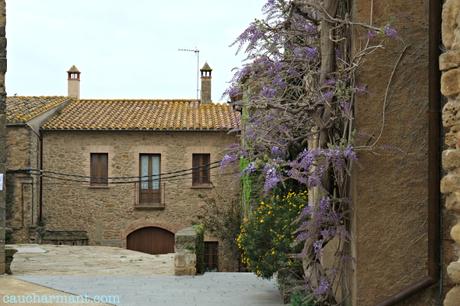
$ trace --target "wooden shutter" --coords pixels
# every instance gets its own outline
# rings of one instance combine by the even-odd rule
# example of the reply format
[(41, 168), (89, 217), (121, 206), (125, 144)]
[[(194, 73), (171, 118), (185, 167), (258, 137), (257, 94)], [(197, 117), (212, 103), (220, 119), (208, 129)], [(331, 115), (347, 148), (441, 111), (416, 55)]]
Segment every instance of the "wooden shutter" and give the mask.
[(108, 153), (91, 153), (90, 168), (90, 185), (108, 185)]
[(192, 157), (192, 165), (193, 169), (192, 174), (192, 185), (194, 185), (209, 184), (210, 182), (210, 165), (209, 167), (210, 159), (210, 154), (193, 154)]

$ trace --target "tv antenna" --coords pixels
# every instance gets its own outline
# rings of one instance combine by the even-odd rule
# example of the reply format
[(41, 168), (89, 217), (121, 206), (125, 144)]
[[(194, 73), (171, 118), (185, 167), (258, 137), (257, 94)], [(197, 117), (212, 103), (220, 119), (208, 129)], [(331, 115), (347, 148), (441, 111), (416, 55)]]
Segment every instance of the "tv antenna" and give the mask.
[(179, 48), (178, 51), (185, 52), (193, 52), (196, 54), (197, 60), (197, 75), (196, 82), (197, 100), (199, 100), (200, 99), (199, 94), (200, 94), (199, 83), (199, 51), (196, 46), (195, 49), (191, 49)]

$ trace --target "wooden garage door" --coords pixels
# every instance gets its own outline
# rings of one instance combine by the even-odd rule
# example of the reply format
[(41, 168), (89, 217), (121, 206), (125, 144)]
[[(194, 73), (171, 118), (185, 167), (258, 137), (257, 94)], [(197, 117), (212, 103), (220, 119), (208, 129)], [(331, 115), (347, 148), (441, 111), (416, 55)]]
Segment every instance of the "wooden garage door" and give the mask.
[(163, 229), (155, 227), (146, 227), (137, 230), (129, 234), (127, 238), (127, 249), (138, 251), (151, 254), (161, 254), (174, 253), (174, 235), (173, 233)]

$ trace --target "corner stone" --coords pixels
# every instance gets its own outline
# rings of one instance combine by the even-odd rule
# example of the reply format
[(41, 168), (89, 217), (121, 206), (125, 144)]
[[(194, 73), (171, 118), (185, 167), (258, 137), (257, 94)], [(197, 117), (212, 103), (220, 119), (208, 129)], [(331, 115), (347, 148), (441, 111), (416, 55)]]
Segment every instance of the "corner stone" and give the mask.
[(447, 268), (447, 272), (449, 277), (454, 283), (459, 284), (460, 284), (460, 263), (458, 260), (457, 262), (453, 262), (449, 264)]
[(460, 286), (457, 286), (453, 288), (446, 294), (446, 296), (444, 300), (444, 306), (457, 306), (459, 305), (460, 297)]
[(441, 78), (441, 91), (444, 96), (453, 96), (459, 93), (460, 93), (460, 68), (457, 68), (444, 72)]
[(460, 66), (460, 50), (452, 50), (442, 54), (439, 59), (439, 67), (441, 71), (445, 71), (454, 68), (456, 68)]
[(452, 174), (447, 174), (449, 175), (444, 176), (441, 181), (441, 192), (444, 193), (449, 193), (453, 192), (460, 191), (460, 176)]
[(453, 240), (455, 240), (456, 243), (460, 245), (460, 224), (455, 224), (457, 225), (453, 226), (450, 233)]

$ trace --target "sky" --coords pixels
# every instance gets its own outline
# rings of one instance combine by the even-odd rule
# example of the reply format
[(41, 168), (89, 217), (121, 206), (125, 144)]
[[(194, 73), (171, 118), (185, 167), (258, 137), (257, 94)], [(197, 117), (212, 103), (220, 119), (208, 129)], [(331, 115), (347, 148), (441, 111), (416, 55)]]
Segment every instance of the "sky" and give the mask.
[(6, 79), (7, 95), (67, 95), (67, 70), (75, 64), (81, 72), (81, 98), (136, 98), (153, 99), (196, 98), (197, 59), (194, 52), (178, 52), (179, 48), (200, 49), (200, 68), (207, 61), (212, 68), (212, 100), (223, 101), (221, 97), (233, 75), (232, 68), (240, 66), (245, 54), (236, 54), (237, 46), (229, 46), (254, 18), (262, 16), (261, 9), (266, 0), (176, 0), (172, 1), (144, 0), (123, 1), (119, 0), (7, 0), (7, 51), (8, 69)]

